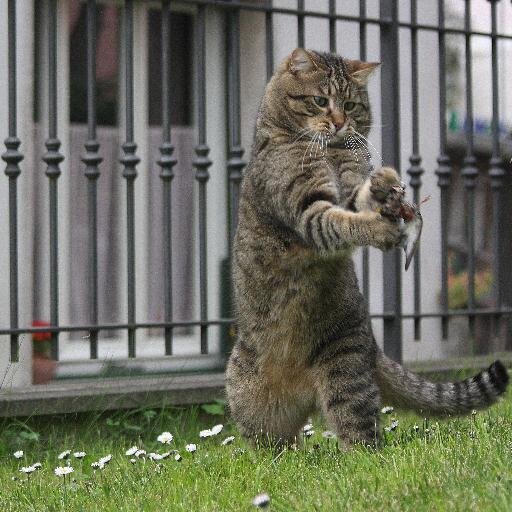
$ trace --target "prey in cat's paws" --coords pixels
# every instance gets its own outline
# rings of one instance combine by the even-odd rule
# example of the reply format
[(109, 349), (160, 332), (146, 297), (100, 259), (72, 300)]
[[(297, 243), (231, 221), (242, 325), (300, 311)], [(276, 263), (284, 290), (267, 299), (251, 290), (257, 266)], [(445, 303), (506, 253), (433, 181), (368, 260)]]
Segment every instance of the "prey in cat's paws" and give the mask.
[(379, 203), (373, 208), (384, 216), (394, 220), (401, 218), (400, 210), (405, 193), (405, 188), (398, 174), (393, 168), (387, 167), (383, 167), (373, 174), (370, 178), (370, 189), (371, 196), (374, 202)]

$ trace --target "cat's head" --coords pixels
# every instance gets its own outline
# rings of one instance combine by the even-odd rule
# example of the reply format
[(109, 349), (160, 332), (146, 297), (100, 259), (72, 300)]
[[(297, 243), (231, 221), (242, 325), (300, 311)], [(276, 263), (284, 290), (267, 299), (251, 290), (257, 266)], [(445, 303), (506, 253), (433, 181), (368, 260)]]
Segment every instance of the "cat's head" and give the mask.
[(346, 59), (333, 54), (322, 53), (298, 48), (282, 62), (266, 89), (262, 112), (267, 124), (294, 134), (305, 134), (304, 138), (312, 138), (318, 132), (328, 136), (332, 142), (339, 141), (354, 130), (365, 135), (369, 132), (371, 117), (366, 84), (369, 77), (379, 64)]

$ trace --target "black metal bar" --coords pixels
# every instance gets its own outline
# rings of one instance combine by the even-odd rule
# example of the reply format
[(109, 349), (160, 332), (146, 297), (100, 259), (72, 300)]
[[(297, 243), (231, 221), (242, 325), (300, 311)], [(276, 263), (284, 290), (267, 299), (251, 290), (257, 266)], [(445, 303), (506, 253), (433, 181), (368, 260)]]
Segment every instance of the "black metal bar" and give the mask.
[[(419, 193), (422, 181), (421, 177), (424, 171), (421, 165), (421, 157), (419, 153), (419, 128), (418, 121), (419, 117), (418, 94), (418, 59), (417, 36), (417, 29), (413, 28), (411, 31), (411, 76), (412, 98), (412, 153), (409, 159), (410, 166), (407, 172), (410, 177), (410, 184), (413, 189), (413, 199), (416, 204), (420, 203)], [(415, 256), (414, 267), (414, 312), (417, 316), (421, 311), (421, 282), (420, 249), (418, 249)], [(419, 317), (415, 317), (414, 322), (414, 339), (419, 340), (421, 337), (421, 322)], [(411, 0), (411, 23), (415, 25), (417, 18), (417, 0)]]
[[(466, 31), (465, 40), (465, 68), (466, 90), (466, 129), (467, 151), (461, 172), (464, 179), (464, 186), (466, 190), (466, 221), (468, 252), (468, 259), (467, 263), (468, 271), (468, 310), (475, 310), (475, 188), (478, 171), (474, 154), (473, 100), (472, 83), (472, 62), (471, 39), (470, 26), (471, 28), (471, 0), (466, 0), (465, 7), (465, 27)], [(474, 338), (475, 320), (474, 316), (468, 314), (469, 327), (472, 338)]]
[(436, 172), (438, 179), (438, 185), (440, 189), (441, 247), (441, 291), (440, 296), (441, 310), (443, 314), (442, 319), (442, 338), (447, 340), (448, 334), (448, 236), (448, 223), (449, 189), (452, 172), (448, 155), (446, 149), (447, 136), (446, 117), (446, 63), (445, 34), (443, 30), (445, 22), (444, 5), (444, 0), (438, 0), (439, 34), (438, 32), (439, 64), (438, 72), (439, 86), (440, 144), (440, 153), (437, 159), (438, 165)]
[[(285, 15), (297, 16), (298, 9), (272, 6), (266, 3), (247, 2), (238, 0), (180, 0), (181, 3), (199, 7), (202, 6), (213, 6), (229, 10), (238, 10), (242, 9), (247, 11), (268, 12)], [(318, 18), (325, 19), (329, 18), (329, 14), (325, 12), (307, 10), (303, 9), (300, 14), (304, 17)], [(391, 19), (379, 17), (378, 18), (370, 17), (366, 17), (365, 22), (377, 25), (387, 25), (391, 24)], [(360, 18), (357, 16), (341, 14), (336, 14), (335, 18), (338, 20), (359, 22)], [(435, 27), (428, 27), (435, 30)]]
[[(18, 329), (19, 313), (18, 270), (18, 216), (17, 193), (17, 179), (21, 172), (19, 164), (23, 159), (22, 153), (18, 149), (21, 143), (17, 136), (17, 110), (16, 55), (16, 9), (15, 0), (9, 0), (8, 5), (8, 110), (8, 136), (5, 140), (6, 151), (2, 154), (2, 158), (6, 163), (5, 173), (9, 180), (9, 277), (10, 299), (10, 322), (11, 328)], [(10, 362), (19, 362), (19, 334), (10, 334)]]
[[(134, 182), (137, 175), (136, 165), (141, 161), (136, 155), (137, 146), (134, 140), (134, 105), (133, 84), (134, 80), (133, 59), (133, 0), (126, 0), (124, 8), (124, 30), (125, 66), (125, 120), (126, 142), (122, 145), (123, 153), (119, 161), (124, 165), (123, 176), (126, 180), (127, 240), (127, 291), (128, 325), (135, 324), (136, 312), (135, 281), (135, 219), (134, 210), (135, 206), (134, 193)], [(128, 327), (128, 356), (132, 358), (136, 356), (136, 336), (135, 329)]]
[(200, 334), (201, 350), (202, 355), (208, 353), (208, 331), (206, 322), (208, 314), (207, 295), (207, 233), (206, 204), (206, 184), (210, 177), (208, 169), (212, 163), (208, 156), (210, 150), (207, 144), (206, 123), (206, 72), (205, 9), (204, 5), (200, 5), (197, 10), (196, 29), (196, 41), (195, 48), (197, 61), (196, 78), (197, 87), (198, 143), (195, 149), (196, 155), (193, 162), (195, 170), (195, 176), (199, 186), (199, 196), (198, 200), (199, 214), (199, 264), (200, 306), (201, 330)]
[[(88, 139), (85, 144), (85, 152), (81, 160), (86, 164), (85, 175), (88, 180), (88, 263), (89, 267), (88, 284), (88, 290), (89, 320), (92, 325), (98, 323), (98, 253), (97, 214), (97, 182), (100, 175), (99, 164), (103, 161), (98, 152), (100, 146), (97, 138), (96, 127), (97, 123), (96, 108), (96, 20), (97, 8), (95, 0), (88, 0), (87, 5), (87, 105)], [(98, 330), (91, 330), (89, 334), (90, 350), (90, 358), (95, 360), (98, 356)]]
[[(362, 61), (367, 60), (367, 29), (366, 22), (363, 20), (366, 15), (366, 0), (361, 0), (359, 3), (359, 12), (361, 20), (359, 24), (359, 56)], [(369, 268), (369, 247), (363, 247), (362, 252), (362, 284), (363, 294), (367, 307), (369, 308), (370, 283), (369, 278), (370, 273)]]
[[(297, 16), (297, 9), (272, 6), (264, 3), (250, 3), (238, 0), (180, 0), (181, 3), (197, 6), (214, 6), (228, 10), (241, 9), (249, 11), (268, 12), (272, 12), (278, 14)], [(460, 29), (449, 27), (440, 28), (439, 26), (419, 23), (414, 24), (400, 21), (397, 24), (399, 28), (415, 28), (419, 30), (432, 31), (437, 33), (465, 35), (468, 32), (464, 29)], [(393, 20), (388, 17), (364, 17), (342, 14), (335, 14), (336, 20), (348, 21), (357, 23), (361, 21), (374, 25), (380, 26), (393, 25)], [(304, 10), (300, 12), (304, 17), (308, 17), (326, 19), (330, 17), (329, 13), (317, 11)], [(471, 34), (477, 36), (492, 37), (491, 32), (477, 31), (471, 31)], [(496, 38), (506, 40), (512, 40), (512, 35), (498, 33)]]
[[(265, 28), (266, 40), (265, 44), (266, 58), (266, 70), (267, 82), (273, 74), (274, 70), (274, 57), (273, 53), (274, 45), (273, 20), (273, 12), (269, 10), (265, 12)], [(272, 0), (267, 0), (267, 4), (272, 8)]]
[[(164, 315), (166, 323), (172, 323), (173, 317), (172, 278), (172, 219), (171, 186), (174, 175), (173, 167), (178, 163), (173, 153), (175, 148), (171, 143), (171, 129), (170, 108), (171, 104), (170, 83), (170, 39), (171, 21), (170, 0), (163, 0), (162, 5), (162, 31), (161, 35), (162, 43), (162, 141), (160, 148), (161, 155), (158, 164), (161, 168), (160, 177), (162, 181), (163, 203), (163, 249), (164, 281)], [(172, 328), (165, 328), (165, 355), (172, 355), (173, 332)]]
[[(400, 119), (399, 86), (398, 7), (397, 0), (380, 0), (380, 15), (394, 20), (392, 25), (382, 27), (380, 36), (381, 56), (383, 63), (381, 75), (382, 117), (393, 126), (393, 130), (382, 130), (382, 145), (383, 161), (393, 166), (400, 172)], [(384, 313), (394, 315), (384, 320), (384, 352), (398, 362), (402, 360), (401, 294), (401, 252), (397, 248), (383, 255), (384, 291)]]
[[(216, 319), (210, 319), (205, 322), (198, 320), (184, 321), (168, 323), (162, 322), (149, 322), (130, 324), (126, 323), (116, 324), (110, 324), (59, 326), (53, 326), (22, 328), (13, 329), (9, 328), (0, 328), (0, 335), (4, 335), (33, 333), (56, 332), (68, 332), (89, 331), (95, 329), (99, 331), (107, 331), (123, 329), (148, 329), (169, 328), (184, 327), (226, 325), (233, 324), (237, 321), (233, 318), (218, 318)], [(477, 309), (468, 312), (476, 317), (484, 316), (512, 316), (512, 308), (508, 307), (497, 308)], [(467, 309), (461, 310), (450, 310), (446, 315), (450, 317), (467, 317), (468, 313)], [(396, 315), (393, 313), (370, 314), (372, 319), (388, 319), (392, 320)], [(434, 312), (428, 312), (418, 315), (422, 318), (441, 318), (444, 313)], [(415, 319), (415, 314), (403, 314), (402, 319)]]
[(298, 41), (298, 47), (305, 48), (305, 17), (303, 13), (304, 9), (304, 0), (297, 0), (297, 19)]
[[(48, 116), (49, 124), (48, 137), (45, 143), (47, 151), (41, 159), (48, 165), (45, 173), (49, 180), (49, 232), (50, 266), (49, 272), (50, 288), (50, 321), (52, 325), (59, 325), (59, 290), (58, 267), (58, 179), (61, 173), (59, 165), (64, 159), (63, 155), (59, 153), (61, 143), (57, 136), (57, 5), (56, 0), (48, 0), (48, 98), (49, 102), (48, 109)], [(51, 341), (51, 355), (53, 359), (57, 360), (59, 356), (59, 333), (53, 331)]]
[(230, 258), (232, 253), (232, 245), (238, 221), (239, 188), (242, 177), (242, 170), (246, 163), (242, 159), (244, 150), (241, 146), (240, 100), (240, 36), (239, 15), (239, 11), (231, 11), (228, 15), (228, 60), (229, 64), (228, 75), (228, 121), (229, 143), (229, 152), (227, 164), (229, 187), (230, 223), (229, 224), (229, 252)]
[[(491, 4), (491, 29), (493, 36), (491, 40), (492, 80), (492, 123), (491, 127), (492, 135), (492, 153), (490, 164), (489, 175), (491, 179), (491, 186), (493, 202), (493, 284), (494, 306), (500, 310), (502, 303), (502, 281), (503, 283), (502, 249), (503, 245), (502, 232), (503, 181), (505, 174), (503, 163), (500, 155), (501, 151), (499, 124), (500, 115), (499, 110), (498, 54), (497, 33), (497, 18), (496, 5), (499, 0), (490, 0)], [(500, 322), (500, 318), (498, 314), (495, 319), (495, 333), (499, 333)]]
[(337, 53), (337, 45), (336, 22), (336, 0), (329, 0), (329, 47), (331, 53)]

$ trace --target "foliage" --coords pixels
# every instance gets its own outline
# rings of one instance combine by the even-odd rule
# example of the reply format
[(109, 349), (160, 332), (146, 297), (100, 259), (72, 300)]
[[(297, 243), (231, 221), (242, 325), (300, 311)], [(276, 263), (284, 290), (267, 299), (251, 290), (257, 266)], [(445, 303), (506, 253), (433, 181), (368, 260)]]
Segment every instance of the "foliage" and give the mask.
[[(386, 510), (423, 511), (512, 510), (512, 473), (510, 462), (512, 447), (512, 397), (509, 392), (506, 399), (489, 410), (469, 417), (443, 420), (429, 420), (399, 411), (383, 416), (384, 446), (378, 452), (360, 447), (346, 454), (338, 451), (335, 440), (322, 438), (323, 426), (313, 421), (314, 434), (296, 451), (273, 452), (267, 449), (253, 450), (241, 440), (235, 428), (229, 422), (217, 436), (199, 438), (199, 431), (219, 422), (219, 417), (211, 418), (200, 407), (140, 410), (103, 414), (66, 415), (20, 420), (7, 419), (0, 421), (0, 509), (10, 511), (53, 511), (57, 510), (104, 511), (241, 511), (254, 509), (252, 499), (262, 493), (269, 493), (271, 511), (375, 511)], [(134, 445), (155, 452), (178, 450), (182, 457), (181, 463), (170, 457), (159, 462), (141, 458), (132, 463), (124, 451)], [(65, 449), (87, 452), (84, 459), (69, 458), (74, 473), (61, 478), (54, 474), (54, 468), (66, 466), (66, 461), (56, 458)], [(44, 467), (30, 475), (19, 473), (19, 468), (40, 461)], [(93, 470), (90, 464), (112, 453), (112, 460), (101, 469)], [(174, 435), (170, 444), (161, 445), (156, 439), (164, 430)], [(235, 436), (233, 444), (221, 445), (222, 440), (231, 434)], [(192, 453), (184, 449), (188, 443), (197, 443), (197, 450)], [(27, 439), (23, 433), (37, 432), (37, 438)], [(17, 460), (12, 454), (23, 449), (24, 456)]]
[[(468, 300), (469, 296), (468, 287), (468, 273), (465, 271), (457, 274), (450, 274), (448, 277), (448, 304), (450, 309), (462, 309), (468, 307)], [(484, 300), (490, 295), (492, 288), (492, 274), (490, 270), (482, 270), (475, 273), (475, 298), (476, 306), (483, 306)]]

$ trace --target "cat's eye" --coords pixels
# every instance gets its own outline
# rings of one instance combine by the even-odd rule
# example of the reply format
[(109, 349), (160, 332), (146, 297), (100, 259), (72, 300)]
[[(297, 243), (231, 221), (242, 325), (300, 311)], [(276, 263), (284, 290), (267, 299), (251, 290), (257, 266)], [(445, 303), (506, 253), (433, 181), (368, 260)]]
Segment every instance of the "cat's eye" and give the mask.
[(328, 99), (324, 97), (316, 96), (313, 97), (313, 98), (316, 104), (320, 107), (326, 107), (328, 103)]
[(356, 103), (352, 101), (348, 101), (344, 103), (344, 110), (347, 112), (353, 111), (356, 106)]

